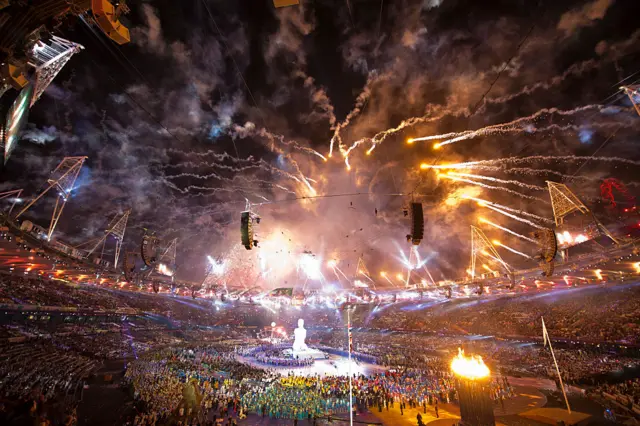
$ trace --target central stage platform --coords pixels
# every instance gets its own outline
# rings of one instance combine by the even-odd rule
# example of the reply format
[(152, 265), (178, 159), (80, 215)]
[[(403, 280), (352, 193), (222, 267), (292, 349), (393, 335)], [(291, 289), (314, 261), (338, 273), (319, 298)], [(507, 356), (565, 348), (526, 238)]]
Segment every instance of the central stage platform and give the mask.
[(236, 358), (241, 362), (263, 369), (267, 368), (284, 376), (291, 374), (301, 376), (325, 376), (348, 375), (350, 370), (352, 374), (361, 375), (370, 375), (383, 372), (387, 369), (380, 366), (356, 361), (352, 359), (350, 369), (348, 359), (344, 357), (333, 355), (329, 355), (329, 359), (320, 359), (314, 362), (312, 366), (298, 367), (276, 366), (266, 366), (257, 362), (251, 358), (240, 356)]
[(290, 356), (295, 359), (310, 359), (319, 360), (326, 359), (327, 355), (323, 352), (319, 350), (313, 348), (309, 348), (303, 351), (295, 351), (292, 349), (284, 349), (283, 353)]

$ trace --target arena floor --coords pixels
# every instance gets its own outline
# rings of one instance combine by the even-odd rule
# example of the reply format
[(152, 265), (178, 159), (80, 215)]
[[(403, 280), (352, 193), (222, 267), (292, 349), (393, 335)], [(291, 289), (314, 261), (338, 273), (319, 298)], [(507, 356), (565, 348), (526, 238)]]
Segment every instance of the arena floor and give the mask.
[[(260, 368), (278, 372), (284, 376), (292, 374), (306, 376), (311, 376), (318, 375), (322, 376), (333, 375), (349, 375), (349, 360), (344, 357), (329, 354), (329, 358), (325, 360), (316, 360), (313, 366), (293, 368), (285, 367), (275, 367), (257, 363), (252, 358), (238, 357), (238, 361)], [(369, 375), (385, 371), (385, 369), (377, 365), (360, 362), (351, 360), (351, 370), (352, 374), (359, 374)]]

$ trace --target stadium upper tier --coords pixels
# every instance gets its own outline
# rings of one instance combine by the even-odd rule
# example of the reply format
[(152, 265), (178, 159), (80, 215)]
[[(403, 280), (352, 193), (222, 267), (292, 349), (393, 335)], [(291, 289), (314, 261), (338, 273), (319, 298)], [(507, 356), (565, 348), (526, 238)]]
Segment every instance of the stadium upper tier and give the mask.
[[(586, 286), (562, 286), (543, 291), (499, 296), (488, 295), (464, 299), (431, 299), (426, 297), (411, 301), (379, 305), (358, 305), (352, 319), (354, 327), (456, 334), (479, 334), (509, 337), (539, 338), (540, 334), (539, 318), (543, 315), (549, 328), (553, 327), (555, 338), (593, 342), (616, 342), (629, 345), (640, 344), (640, 329), (635, 316), (640, 308), (640, 282), (628, 282)], [(44, 307), (64, 307), (89, 311), (117, 313), (150, 317), (180, 325), (198, 326), (267, 327), (273, 322), (292, 330), (300, 317), (313, 327), (339, 328), (344, 326), (344, 319), (337, 308), (324, 305), (312, 306), (284, 306), (277, 310), (258, 303), (253, 304), (158, 294), (139, 293), (84, 285), (72, 285), (61, 281), (1, 275), (0, 280), (0, 302), (5, 313), (17, 309), (48, 310)]]

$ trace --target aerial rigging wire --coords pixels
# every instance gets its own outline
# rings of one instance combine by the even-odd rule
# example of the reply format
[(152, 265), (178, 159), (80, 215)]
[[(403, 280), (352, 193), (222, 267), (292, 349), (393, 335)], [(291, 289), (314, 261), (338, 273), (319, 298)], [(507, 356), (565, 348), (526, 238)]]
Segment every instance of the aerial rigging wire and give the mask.
[(232, 55), (224, 37), (207, 4), (207, 0), (201, 0), (201, 1), (217, 31), (221, 41), (223, 44), (227, 52), (227, 54), (231, 59), (247, 90), (256, 108), (258, 107), (257, 103), (254, 96), (237, 63)]

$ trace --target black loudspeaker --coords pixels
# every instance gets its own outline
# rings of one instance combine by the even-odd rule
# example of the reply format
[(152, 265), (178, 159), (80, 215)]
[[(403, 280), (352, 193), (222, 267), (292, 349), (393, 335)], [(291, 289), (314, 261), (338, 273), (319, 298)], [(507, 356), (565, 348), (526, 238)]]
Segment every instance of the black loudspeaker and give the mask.
[(411, 241), (413, 245), (419, 245), (422, 240), (424, 236), (424, 225), (423, 208), (422, 203), (411, 203)]

